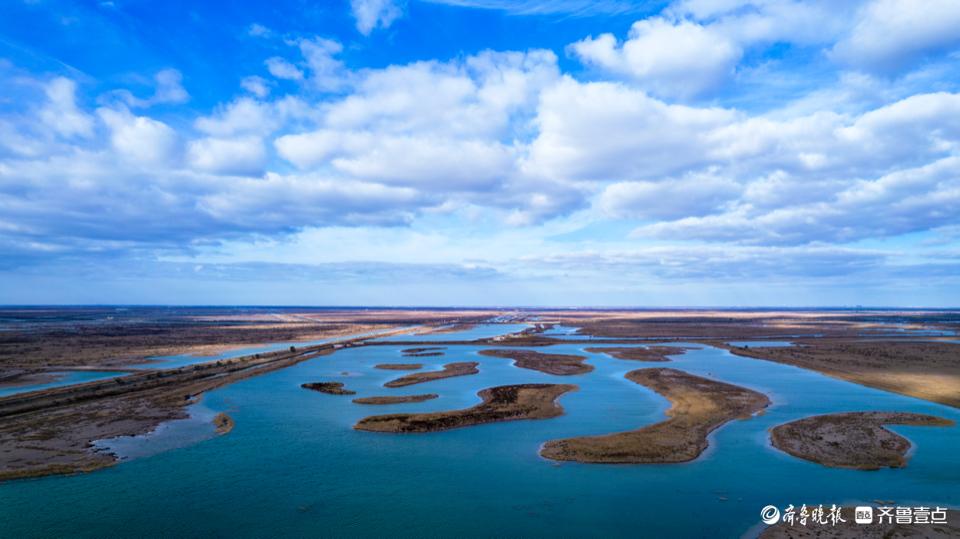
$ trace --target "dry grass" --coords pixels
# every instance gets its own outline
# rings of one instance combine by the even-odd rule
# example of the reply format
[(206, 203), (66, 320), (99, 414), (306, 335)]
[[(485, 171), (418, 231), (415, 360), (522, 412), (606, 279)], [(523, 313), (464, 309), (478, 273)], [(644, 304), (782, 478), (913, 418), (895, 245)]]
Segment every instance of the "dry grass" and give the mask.
[(747, 419), (771, 403), (765, 395), (745, 388), (696, 376), (674, 369), (659, 368), (630, 371), (626, 376), (630, 380), (650, 388), (670, 400), (672, 406), (667, 412), (669, 419), (637, 430), (600, 436), (581, 437), (550, 441), (543, 445), (541, 455), (549, 459), (596, 463), (672, 463), (693, 460), (708, 447), (707, 434), (733, 419)]

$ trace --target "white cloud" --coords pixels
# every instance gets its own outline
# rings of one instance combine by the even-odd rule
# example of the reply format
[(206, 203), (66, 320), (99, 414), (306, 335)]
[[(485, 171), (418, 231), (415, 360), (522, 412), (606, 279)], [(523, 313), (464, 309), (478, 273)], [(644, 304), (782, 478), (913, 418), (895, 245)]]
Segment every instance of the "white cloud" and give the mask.
[(402, 16), (403, 10), (395, 0), (351, 0), (351, 9), (356, 22), (357, 30), (364, 35), (368, 35), (376, 28), (381, 28), (386, 29), (397, 19)]
[(735, 181), (707, 174), (698, 174), (675, 179), (667, 179), (659, 181), (629, 182), (620, 182), (612, 184), (605, 188), (598, 200), (598, 205), (605, 214), (617, 218), (634, 218), (656, 220), (665, 220), (706, 215), (721, 210), (724, 205), (736, 199), (743, 187)]
[(190, 95), (182, 85), (182, 75), (177, 69), (165, 69), (156, 73), (154, 77), (155, 83), (154, 93), (151, 97), (144, 99), (138, 98), (126, 89), (117, 90), (113, 92), (128, 108), (145, 108), (160, 104), (181, 104), (189, 101)]
[(282, 58), (278, 57), (271, 57), (264, 62), (270, 74), (277, 78), (287, 80), (294, 80), (296, 81), (303, 80), (304, 76), (302, 71), (294, 65)]
[(680, 105), (669, 105), (642, 92), (617, 83), (581, 83), (568, 78), (542, 92), (536, 122), (540, 132), (531, 144), (525, 169), (529, 174), (575, 180), (606, 181), (651, 179), (706, 165), (711, 161), (704, 152), (707, 146), (705, 138), (712, 130), (733, 123), (739, 116), (733, 111), (716, 108), (699, 108)]
[(94, 123), (93, 118), (79, 109), (76, 103), (76, 82), (63, 77), (57, 77), (44, 85), (44, 91), (47, 101), (38, 113), (41, 121), (61, 136), (69, 138), (74, 137), (89, 137), (93, 132)]
[(162, 122), (143, 116), (136, 116), (125, 110), (101, 108), (96, 111), (111, 133), (110, 140), (113, 147), (120, 155), (137, 164), (144, 166), (165, 166), (173, 164), (178, 146), (178, 136), (174, 130)]
[(270, 88), (268, 82), (260, 76), (248, 76), (241, 80), (241, 87), (249, 92), (258, 98), (262, 99), (268, 96), (270, 92)]
[(301, 39), (297, 43), (306, 64), (310, 73), (309, 82), (316, 88), (323, 91), (330, 91), (339, 89), (346, 83), (343, 63), (335, 57), (341, 53), (343, 49), (342, 45), (335, 40), (318, 37), (311, 39)]
[(893, 72), (915, 66), (916, 60), (930, 53), (960, 47), (960, 4), (954, 0), (928, 0), (921, 3), (910, 0), (873, 0), (863, 7), (850, 33), (832, 48), (831, 55), (834, 59), (857, 68), (882, 72)]
[(222, 174), (257, 176), (263, 173), (267, 155), (262, 140), (254, 135), (232, 139), (214, 138), (210, 137), (192, 141), (188, 148), (188, 159), (191, 166), (200, 171)]
[(570, 50), (585, 63), (629, 77), (646, 89), (662, 96), (685, 98), (712, 89), (721, 81), (731, 75), (742, 54), (741, 46), (711, 27), (684, 20), (672, 21), (661, 18), (652, 18), (638, 21), (631, 27), (629, 38), (620, 45), (612, 34), (604, 34), (595, 39), (587, 38), (571, 45)]

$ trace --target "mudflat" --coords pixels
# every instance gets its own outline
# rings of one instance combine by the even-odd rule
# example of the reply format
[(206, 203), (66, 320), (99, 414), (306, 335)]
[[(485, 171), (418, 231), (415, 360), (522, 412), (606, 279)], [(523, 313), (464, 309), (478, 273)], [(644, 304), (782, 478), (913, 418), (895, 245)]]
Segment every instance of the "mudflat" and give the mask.
[(362, 419), (354, 427), (355, 429), (378, 432), (407, 433), (418, 433), (438, 431), (494, 422), (534, 419), (546, 419), (562, 415), (564, 409), (555, 401), (558, 397), (567, 392), (575, 390), (578, 386), (567, 384), (519, 384), (493, 387), (481, 390), (478, 394), (483, 400), (480, 404), (466, 409), (430, 413), (412, 414), (393, 414), (373, 416)]
[(415, 403), (438, 398), (438, 394), (422, 394), (418, 395), (392, 396), (377, 396), (352, 399), (354, 403), (366, 405), (386, 405), (404, 403)]
[(665, 362), (670, 361), (668, 355), (680, 355), (685, 353), (686, 348), (665, 346), (653, 346), (641, 347), (597, 347), (585, 348), (585, 351), (592, 353), (601, 353), (606, 354), (617, 359), (628, 360), (656, 362)]
[(885, 467), (899, 468), (906, 465), (908, 451), (912, 445), (909, 440), (885, 428), (883, 425), (952, 426), (954, 421), (930, 415), (896, 412), (850, 412), (812, 416), (776, 426), (771, 431), (771, 443), (777, 448), (796, 457), (831, 467), (849, 468), (865, 470), (875, 470)]
[(336, 395), (351, 395), (356, 394), (356, 392), (345, 388), (343, 383), (339, 382), (315, 382), (311, 383), (305, 383), (301, 385), (302, 388), (314, 391)]
[(534, 370), (555, 375), (576, 375), (590, 372), (595, 368), (591, 365), (583, 363), (587, 357), (577, 355), (565, 354), (552, 354), (520, 349), (493, 349), (479, 351), (481, 355), (515, 360), (514, 365), (520, 368)]
[(444, 365), (442, 370), (414, 373), (402, 377), (388, 382), (383, 386), (388, 387), (400, 387), (452, 377), (470, 375), (479, 373), (477, 366), (480, 364), (476, 362), (457, 362)]
[(235, 421), (228, 414), (221, 412), (214, 417), (213, 422), (217, 434), (221, 435), (229, 433), (235, 427)]
[(636, 383), (646, 386), (667, 398), (672, 404), (667, 413), (669, 419), (637, 430), (598, 436), (588, 436), (549, 441), (541, 448), (541, 455), (549, 459), (595, 463), (672, 463), (690, 461), (700, 455), (708, 446), (707, 434), (733, 419), (747, 419), (771, 404), (766, 395), (749, 389), (697, 376), (676, 369), (656, 368), (635, 370), (626, 374), (626, 378)]
[(742, 356), (779, 362), (817, 371), (833, 377), (876, 388), (960, 408), (960, 344), (947, 342), (873, 340), (844, 340), (808, 339), (795, 341), (795, 345), (787, 347), (726, 347), (733, 353)]

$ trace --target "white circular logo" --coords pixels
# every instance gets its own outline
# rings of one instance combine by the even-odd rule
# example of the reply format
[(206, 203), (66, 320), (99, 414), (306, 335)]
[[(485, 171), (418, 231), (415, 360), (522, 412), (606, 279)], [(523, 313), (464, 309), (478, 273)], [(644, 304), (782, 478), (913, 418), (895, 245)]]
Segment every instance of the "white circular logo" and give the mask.
[(771, 525), (778, 523), (780, 518), (780, 512), (778, 508), (771, 505), (769, 505), (764, 507), (761, 511), (761, 517), (762, 521), (766, 524)]

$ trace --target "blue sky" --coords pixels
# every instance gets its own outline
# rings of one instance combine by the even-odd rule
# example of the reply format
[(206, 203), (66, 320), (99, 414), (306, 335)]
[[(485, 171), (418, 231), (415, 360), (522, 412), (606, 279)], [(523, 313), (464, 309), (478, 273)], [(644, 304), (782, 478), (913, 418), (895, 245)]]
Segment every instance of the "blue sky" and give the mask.
[(960, 304), (960, 5), (952, 0), (908, 1), (683, 0), (650, 2), (562, 0), (284, 1), (265, 3), (11, 0), (0, 5), (0, 303), (296, 304), (303, 305), (802, 306), (834, 305), (955, 306)]

